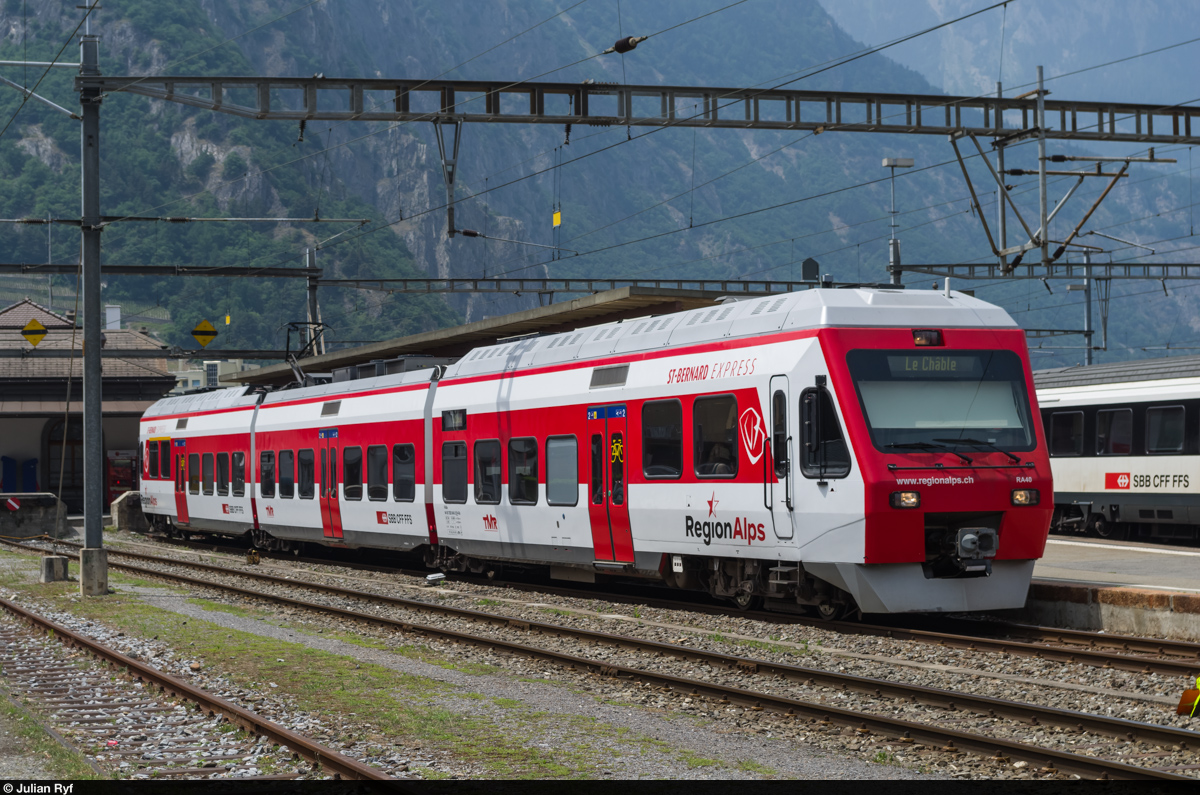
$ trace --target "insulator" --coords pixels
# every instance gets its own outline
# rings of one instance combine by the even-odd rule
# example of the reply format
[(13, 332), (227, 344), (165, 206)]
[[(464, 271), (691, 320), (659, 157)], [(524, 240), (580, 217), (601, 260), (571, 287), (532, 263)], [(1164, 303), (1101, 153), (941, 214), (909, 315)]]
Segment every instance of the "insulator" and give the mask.
[(1052, 261), (1057, 261), (1062, 255), (1066, 249), (1065, 245), (1060, 245), (1055, 251), (1052, 257)]
[(1013, 176), (1019, 176), (1032, 175), (1038, 173), (1036, 172), (1023, 169), (1013, 168), (1015, 169), (1009, 169), (1004, 172), (1005, 174)]
[(1020, 264), (1023, 259), (1024, 252), (1020, 252), (1022, 253), (1017, 254), (1015, 258), (1011, 261), (1011, 267), (1015, 267)]
[(613, 53), (623, 54), (636, 48), (637, 44), (646, 39), (646, 36), (638, 37), (629, 36), (617, 40), (613, 46), (604, 51), (604, 54)]
[(479, 232), (475, 230), (466, 229), (458, 230), (458, 232), (465, 237), (479, 237), (481, 236)]
[(1052, 155), (1049, 159), (1050, 162), (1059, 163), (1067, 162), (1068, 158), (1064, 155)]

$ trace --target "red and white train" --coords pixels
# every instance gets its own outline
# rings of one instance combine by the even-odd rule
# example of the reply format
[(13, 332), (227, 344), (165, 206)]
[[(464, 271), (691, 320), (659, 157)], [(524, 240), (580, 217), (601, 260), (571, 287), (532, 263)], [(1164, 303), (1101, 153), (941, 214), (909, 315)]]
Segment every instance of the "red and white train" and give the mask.
[(158, 528), (235, 535), (249, 533), (259, 545), (278, 548), (297, 543), (423, 551), (429, 566), (481, 571), (500, 564), (545, 566), (557, 578), (584, 581), (615, 575), (656, 579), (674, 587), (701, 589), (744, 606), (764, 599), (777, 610), (810, 607), (827, 618), (855, 608), (868, 612), (991, 610), (1023, 606), (1035, 559), (1042, 555), (1053, 505), (1050, 468), (1023, 333), (1003, 310), (964, 294), (880, 289), (814, 290), (504, 342), (476, 349), (450, 366), (270, 392), (243, 387), (162, 399), (142, 417), (142, 507)]

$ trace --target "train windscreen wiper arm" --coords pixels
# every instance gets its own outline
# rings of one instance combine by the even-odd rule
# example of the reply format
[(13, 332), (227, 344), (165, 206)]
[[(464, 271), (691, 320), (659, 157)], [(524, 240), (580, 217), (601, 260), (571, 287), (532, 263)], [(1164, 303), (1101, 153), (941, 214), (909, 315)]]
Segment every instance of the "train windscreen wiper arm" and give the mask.
[(911, 442), (909, 443), (892, 443), (883, 445), (888, 448), (907, 448), (925, 450), (945, 450), (957, 456), (964, 464), (973, 464), (972, 459), (956, 451), (949, 449), (946, 445), (940, 444), (934, 444), (926, 442)]
[(975, 447), (983, 447), (990, 448), (1007, 456), (1012, 463), (1021, 463), (1021, 459), (1014, 454), (1003, 449), (989, 442), (967, 438), (959, 439), (935, 439), (934, 441), (941, 442), (966, 444)]

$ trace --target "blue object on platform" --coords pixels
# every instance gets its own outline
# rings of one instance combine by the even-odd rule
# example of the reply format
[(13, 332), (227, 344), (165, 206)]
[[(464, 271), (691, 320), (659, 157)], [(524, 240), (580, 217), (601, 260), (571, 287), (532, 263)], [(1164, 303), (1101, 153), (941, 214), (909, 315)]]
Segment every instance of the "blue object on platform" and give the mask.
[(7, 456), (0, 456), (0, 492), (15, 493), (19, 491), (17, 461)]
[(34, 458), (24, 461), (21, 466), (22, 472), (22, 479), (21, 490), (26, 493), (35, 493), (40, 491), (37, 476), (37, 471), (38, 459)]

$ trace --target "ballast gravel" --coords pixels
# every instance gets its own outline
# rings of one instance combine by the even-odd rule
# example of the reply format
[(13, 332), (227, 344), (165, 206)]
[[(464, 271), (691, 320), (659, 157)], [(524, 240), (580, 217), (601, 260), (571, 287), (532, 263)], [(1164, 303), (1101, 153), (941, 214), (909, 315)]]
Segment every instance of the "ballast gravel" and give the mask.
[[(564, 687), (500, 675), (475, 675), (438, 666), (388, 651), (374, 649), (226, 613), (218, 613), (154, 589), (136, 589), (150, 605), (253, 634), (283, 640), (453, 685), (459, 692), (440, 697), (437, 706), (464, 715), (484, 717), (505, 727), (505, 710), (495, 708), (493, 699), (511, 699), (556, 718), (577, 718), (627, 730), (620, 735), (649, 738), (650, 743), (624, 740), (606, 730), (581, 734), (574, 720), (541, 720), (532, 726), (523, 720), (511, 728), (525, 733), (524, 744), (549, 749), (585, 745), (595, 758), (612, 760), (599, 768), (598, 776), (608, 778), (726, 779), (763, 777), (752, 770), (772, 771), (772, 775), (810, 779), (903, 779), (926, 778), (920, 773), (900, 766), (876, 764), (840, 757), (814, 747), (773, 736), (730, 733), (721, 720), (672, 720), (642, 707), (640, 689), (627, 682), (611, 689), (610, 704)], [(454, 649), (455, 656), (468, 661), (500, 663), (499, 656), (463, 645)], [(532, 662), (531, 672), (540, 678), (555, 679), (554, 666)], [(505, 657), (506, 666), (520, 661)], [(721, 765), (707, 764), (708, 760), (719, 760)], [(483, 700), (464, 693), (484, 696)]]
[[(529, 747), (548, 751), (568, 747), (595, 760), (593, 775), (599, 778), (733, 779), (783, 777), (813, 779), (917, 779), (970, 775), (975, 765), (969, 756), (932, 776), (906, 766), (926, 763), (903, 747), (881, 750), (883, 765), (847, 756), (846, 751), (866, 747), (857, 737), (846, 742), (837, 731), (740, 729), (726, 716), (717, 719), (696, 715), (679, 717), (673, 710), (647, 703), (641, 687), (625, 681), (601, 682), (604, 699), (562, 685), (553, 666), (464, 646), (449, 649), (459, 661), (502, 665), (509, 670), (494, 675), (475, 675), (416, 660), (398, 653), (369, 648), (266, 621), (215, 611), (188, 602), (189, 598), (210, 598), (217, 593), (198, 591), (182, 596), (164, 589), (121, 586), (122, 593), (137, 593), (148, 605), (235, 630), (303, 645), (451, 685), (449, 692), (429, 696), (438, 702), (432, 706), (461, 715), (485, 718)], [(70, 628), (188, 680), (296, 731), (328, 742), (343, 753), (383, 768), (396, 777), (415, 777), (424, 771), (447, 778), (485, 778), (488, 770), (417, 743), (415, 747), (401, 749), (355, 740), (380, 729), (356, 724), (353, 716), (312, 715), (296, 708), (284, 692), (238, 686), (206, 662), (158, 641), (132, 636), (98, 622), (82, 620), (44, 601), (13, 593), (1, 593)], [(497, 699), (521, 704), (523, 709), (512, 711), (495, 706)], [(328, 627), (349, 630), (330, 617)], [(529, 712), (537, 713), (540, 719), (529, 721)]]
[[(460, 581), (434, 589), (419, 588), (418, 579), (390, 573), (353, 571), (334, 565), (264, 561), (264, 565), (244, 569), (468, 608), (524, 619), (630, 635), (732, 654), (1089, 712), (1194, 729), (1187, 720), (1173, 718), (1178, 683), (1168, 677), (1123, 672), (875, 637), (847, 635), (820, 628), (763, 622), (747, 618), (624, 604), (603, 599), (540, 595), (484, 583)], [(1179, 768), (1194, 775), (1195, 754), (1131, 743), (1114, 754), (1111, 739), (1041, 728), (997, 729), (972, 715), (923, 707), (914, 711), (932, 713), (922, 718), (857, 695), (813, 688), (803, 692), (720, 671), (721, 682), (869, 711), (879, 711), (1009, 738), (1074, 752), (1116, 758), (1132, 764)], [(589, 683), (582, 687), (594, 696), (654, 712), (690, 716), (689, 721), (708, 720), (737, 735), (781, 737), (854, 756), (881, 748), (848, 731), (841, 737), (837, 731), (774, 725), (765, 717), (733, 708), (715, 708), (711, 702), (660, 695), (641, 685)], [(1028, 777), (1039, 772), (1019, 762), (1008, 766), (966, 756), (941, 761), (908, 745), (879, 749), (880, 761), (925, 766), (955, 777)], [(513, 640), (521, 633), (503, 633), (495, 627), (395, 608), (367, 608), (363, 602), (268, 585), (260, 588), (319, 602)], [(429, 643), (429, 647), (458, 659), (500, 665), (513, 674), (571, 681), (553, 666), (491, 653), (477, 647)], [(675, 674), (715, 678), (680, 660), (633, 660), (630, 653), (592, 645), (581, 651), (568, 642), (537, 636), (534, 644)], [(238, 569), (245, 563), (231, 555), (185, 553), (155, 544), (153, 552), (186, 563), (202, 559)], [(308, 611), (271, 608), (294, 626), (328, 623)], [(205, 598), (241, 606), (262, 606), (211, 590)], [(465, 714), (478, 714), (478, 701), (463, 705)], [(369, 629), (362, 634), (387, 637), (387, 630)], [(447, 671), (432, 665), (434, 678), (445, 678)], [(713, 745), (707, 743), (700, 752), (711, 758)], [(547, 745), (556, 748), (563, 738), (554, 736)], [(887, 777), (895, 777), (897, 767), (889, 767)], [(779, 769), (780, 775), (803, 775)], [(352, 644), (355, 655), (366, 651)]]

